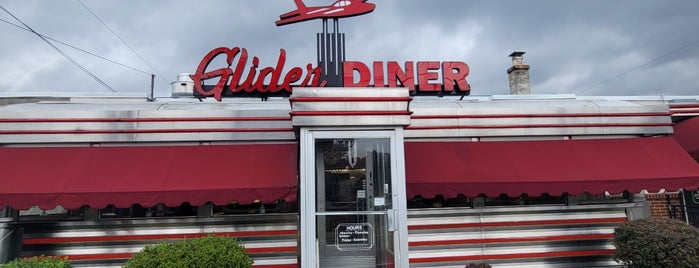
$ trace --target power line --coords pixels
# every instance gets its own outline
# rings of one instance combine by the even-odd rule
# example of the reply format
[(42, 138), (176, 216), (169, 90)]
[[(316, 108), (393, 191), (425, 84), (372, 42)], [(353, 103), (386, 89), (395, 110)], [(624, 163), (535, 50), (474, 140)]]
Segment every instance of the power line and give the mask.
[(117, 38), (128, 48), (136, 55), (147, 65), (151, 68), (151, 70), (160, 76), (160, 77), (165, 83), (169, 83), (165, 79), (163, 75), (161, 74), (150, 64), (134, 49), (129, 45), (128, 45), (124, 39), (123, 39), (114, 31), (98, 16), (80, 0), (76, 0), (91, 14), (104, 26)]
[[(90, 55), (101, 59), (121, 66), (129, 69), (148, 75), (152, 74), (142, 70), (140, 70), (135, 68), (108, 58), (101, 56), (97, 54), (75, 46), (61, 41), (45, 35), (39, 34), (45, 38), (63, 45), (74, 49)], [(30, 32), (32, 31), (21, 26), (0, 18), (0, 21), (16, 27), (26, 31)]]
[(678, 52), (692, 46), (699, 44), (699, 40), (696, 40), (683, 46), (675, 49), (662, 55), (640, 65), (630, 69), (596, 84), (590, 87), (583, 89), (582, 92), (585, 92), (592, 89), (609, 82), (627, 74), (642, 68), (646, 66), (656, 62), (670, 55)]
[(104, 87), (113, 92), (116, 93), (117, 91), (96, 76), (76, 61), (52, 43), (48, 41), (45, 37), (38, 33), (8, 10), (0, 4), (0, 8), (12, 17), (37, 36), (53, 48), (61, 55), (72, 63), (77, 67)]

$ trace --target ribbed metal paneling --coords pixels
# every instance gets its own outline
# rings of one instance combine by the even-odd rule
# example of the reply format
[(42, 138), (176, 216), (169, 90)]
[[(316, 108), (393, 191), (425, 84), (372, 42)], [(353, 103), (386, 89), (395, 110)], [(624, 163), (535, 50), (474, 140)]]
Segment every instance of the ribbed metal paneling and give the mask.
[(668, 105), (641, 105), (620, 101), (558, 100), (504, 100), (502, 101), (477, 102), (457, 101), (448, 102), (432, 101), (412, 101), (411, 106), (411, 124), (406, 129), (405, 138), (452, 138), (536, 136), (609, 135), (638, 135), (642, 136), (672, 133), (672, 123)]
[(361, 89), (351, 88), (299, 88), (295, 90), (290, 98), (292, 119), (294, 127), (326, 127), (349, 126), (384, 126), (410, 125), (410, 120), (409, 102), (412, 100), (407, 89), (398, 88), (386, 89), (365, 88)]
[(62, 143), (145, 142), (256, 141), (294, 141), (295, 137), (289, 113), (289, 103), (285, 101), (243, 103), (227, 103), (218, 105), (185, 103), (158, 103), (138, 105), (129, 105), (116, 103), (94, 104), (70, 103), (45, 103), (0, 107), (0, 142), (5, 143)]
[(154, 244), (164, 240), (173, 241), (214, 233), (228, 235), (238, 238), (244, 245), (254, 261), (253, 267), (296, 267), (297, 259), (297, 234), (298, 214), (255, 214), (253, 215), (227, 216), (211, 218), (156, 218), (125, 220), (39, 222), (17, 223), (23, 232), (21, 257), (27, 257), (44, 255), (51, 256), (67, 256), (76, 267), (120, 267), (133, 254), (150, 244)]
[(646, 202), (615, 204), (562, 206), (564, 205), (503, 207), (478, 209), (458, 208), (416, 209), (408, 211), (409, 247), (409, 255), (411, 267), (457, 267), (462, 268), (469, 263), (487, 263), (497, 267), (620, 267), (612, 258), (614, 250), (612, 242), (614, 228), (628, 219), (626, 210), (633, 207), (647, 206)]

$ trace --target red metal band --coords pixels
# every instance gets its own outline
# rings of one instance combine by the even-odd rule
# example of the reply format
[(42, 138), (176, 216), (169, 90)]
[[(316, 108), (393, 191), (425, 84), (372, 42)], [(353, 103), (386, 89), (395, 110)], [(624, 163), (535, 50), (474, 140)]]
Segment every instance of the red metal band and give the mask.
[(699, 108), (699, 103), (688, 103), (686, 104), (671, 104), (668, 106), (672, 109), (673, 108)]
[(674, 123), (609, 123), (603, 124), (595, 123), (593, 124), (533, 124), (511, 125), (484, 125), (480, 126), (476, 125), (465, 125), (443, 126), (409, 126), (405, 129), (412, 130), (424, 130), (447, 129), (501, 129), (524, 128), (563, 128), (586, 127), (672, 127)]
[(672, 114), (674, 115), (678, 114), (693, 113), (699, 113), (699, 109), (671, 109)]
[(490, 260), (488, 259), (512, 259), (535, 258), (573, 257), (607, 255), (611, 255), (615, 253), (615, 250), (611, 249), (607, 249), (605, 250), (591, 250), (573, 251), (551, 252), (529, 253), (503, 254), (480, 255), (468, 256), (455, 256), (439, 257), (417, 258), (411, 258), (409, 263), (447, 262), (456, 261)]
[(629, 117), (652, 116), (668, 116), (672, 113), (664, 112), (660, 112), (658, 113), (613, 113), (609, 114), (593, 113), (560, 114), (480, 114), (458, 115), (415, 115), (411, 116), (411, 119), (468, 119), (491, 118), (549, 118), (572, 117)]
[(444, 224), (422, 225), (416, 225), (408, 226), (408, 230), (444, 229), (451, 228), (468, 228), (491, 227), (509, 227), (522, 226), (545, 225), (562, 225), (579, 224), (602, 223), (622, 223), (628, 220), (624, 217), (620, 217), (618, 218), (604, 218), (582, 219), (558, 220), (523, 221), (492, 222), (474, 223)]
[(291, 117), (193, 117), (191, 118), (0, 118), (0, 123), (103, 123), (126, 122), (217, 122), (224, 121), (222, 122), (233, 121), (290, 121)]
[(322, 97), (298, 97), (294, 98), (289, 98), (290, 102), (351, 102), (379, 102), (402, 101), (410, 101), (414, 98), (410, 97), (328, 97), (330, 98)]
[(533, 237), (509, 238), (474, 239), (451, 240), (429, 241), (418, 241), (410, 242), (408, 246), (441, 246), (450, 245), (473, 244), (507, 243), (530, 242), (568, 241), (591, 240), (613, 239), (613, 234), (582, 234), (580, 235), (545, 236)]
[(18, 130), (0, 131), (0, 135), (18, 135), (41, 134), (141, 134), (164, 133), (215, 133), (219, 132), (226, 133), (236, 133), (259, 132), (288, 132), (293, 131), (293, 128), (216, 128), (212, 129), (136, 129), (114, 130)]
[[(158, 240), (171, 239), (179, 239), (203, 237), (211, 235), (207, 233), (189, 233), (185, 234), (166, 234), (144, 235), (133, 235), (111, 236), (98, 236), (76, 237), (61, 237), (39, 238), (29, 238), (22, 241), (23, 245), (50, 244), (75, 243), (96, 242), (132, 241)], [(225, 232), (217, 233), (214, 235), (221, 236), (246, 237), (293, 235), (297, 235), (297, 230), (275, 230), (273, 231), (255, 231), (233, 232)]]
[(410, 111), (297, 111), (293, 112), (289, 113), (293, 116), (351, 116), (374, 115), (409, 115), (413, 113)]

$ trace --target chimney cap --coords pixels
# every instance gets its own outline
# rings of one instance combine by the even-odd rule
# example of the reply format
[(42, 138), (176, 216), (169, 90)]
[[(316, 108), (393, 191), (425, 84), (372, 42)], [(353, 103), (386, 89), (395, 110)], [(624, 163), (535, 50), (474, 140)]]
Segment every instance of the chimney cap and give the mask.
[(509, 56), (510, 57), (516, 57), (521, 56), (525, 54), (525, 52), (519, 51), (514, 51), (516, 52), (512, 52)]

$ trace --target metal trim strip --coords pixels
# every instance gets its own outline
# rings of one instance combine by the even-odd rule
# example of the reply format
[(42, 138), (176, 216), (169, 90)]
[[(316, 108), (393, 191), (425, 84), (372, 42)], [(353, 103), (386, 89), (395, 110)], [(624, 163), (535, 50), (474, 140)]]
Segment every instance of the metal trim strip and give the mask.
[[(38, 238), (31, 238), (23, 239), (22, 242), (25, 245), (52, 244), (69, 243), (103, 242), (124, 241), (138, 241), (151, 240), (174, 239), (178, 239), (204, 237), (210, 235), (206, 233), (186, 233), (184, 234), (169, 234), (147, 235), (128, 235), (106, 236), (76, 237), (60, 237)], [(297, 230), (272, 230), (270, 231), (253, 231), (231, 232), (225, 232), (215, 233), (218, 235), (240, 237), (278, 236), (279, 235), (297, 235)]]
[(695, 109), (686, 109), (682, 108), (684, 109), (671, 109), (671, 111), (672, 115), (685, 114), (690, 114), (699, 113), (699, 108)]
[(456, 228), (468, 228), (491, 227), (502, 227), (523, 226), (546, 225), (560, 225), (583, 224), (615, 223), (622, 223), (627, 221), (627, 217), (619, 217), (615, 218), (603, 218), (581, 219), (548, 220), (530, 221), (514, 221), (492, 222), (467, 223), (455, 224), (442, 224), (420, 225), (407, 226), (409, 230), (441, 229)]
[(676, 108), (699, 108), (699, 103), (688, 103), (686, 104), (669, 104), (669, 106), (671, 109)]
[(103, 123), (126, 122), (132, 123), (133, 122), (209, 122), (211, 121), (216, 122), (225, 121), (223, 122), (232, 121), (291, 121), (291, 117), (191, 117), (189, 118), (0, 118), (0, 123)]
[(449, 240), (431, 241), (414, 241), (409, 243), (410, 247), (419, 246), (444, 246), (449, 245), (472, 244), (501, 243), (539, 242), (562, 241), (594, 240), (604, 240), (611, 239), (615, 236), (612, 234), (580, 234), (576, 235), (566, 235), (554, 236), (532, 237), (508, 238), (496, 238), (474, 239)]
[(639, 117), (644, 116), (669, 116), (673, 113), (667, 112), (658, 112), (654, 113), (582, 113), (560, 114), (480, 114), (458, 115), (412, 115), (410, 119), (466, 119), (489, 118), (549, 118), (572, 117)]
[(524, 128), (567, 128), (586, 127), (584, 128), (593, 127), (672, 127), (674, 123), (597, 123), (593, 124), (532, 124), (510, 125), (464, 125), (430, 126), (409, 126), (405, 128), (408, 130), (424, 130), (447, 129), (501, 129)]
[(439, 257), (417, 258), (411, 258), (409, 263), (418, 263), (441, 262), (464, 261), (499, 259), (513, 259), (536, 258), (568, 257), (596, 256), (603, 255), (610, 255), (614, 254), (616, 250), (610, 249), (606, 249), (604, 250), (591, 250), (569, 251), (550, 252), (532, 253), (499, 254), (463, 256), (445, 256)]
[(291, 132), (295, 130), (292, 128), (215, 128), (211, 129), (129, 129), (97, 130), (0, 130), (0, 135), (18, 135), (41, 134), (136, 134), (159, 133), (202, 133), (225, 132), (229, 133), (250, 132)]
[(410, 97), (296, 97), (288, 99), (291, 103), (298, 102), (387, 102), (391, 101), (395, 102), (404, 101), (410, 101), (414, 98)]
[[(108, 253), (86, 254), (81, 254), (63, 255), (59, 257), (65, 257), (69, 260), (105, 260), (124, 259), (128, 259), (132, 257), (135, 253), (128, 252), (124, 253)], [(266, 253), (296, 252), (298, 247), (270, 247), (268, 248), (259, 248), (251, 249), (247, 248), (245, 249), (249, 254)], [(29, 257), (23, 257), (26, 258), (31, 258)]]
[(296, 116), (345, 116), (368, 115), (375, 115), (379, 116), (392, 115), (411, 115), (413, 111), (292, 111), (289, 115)]

